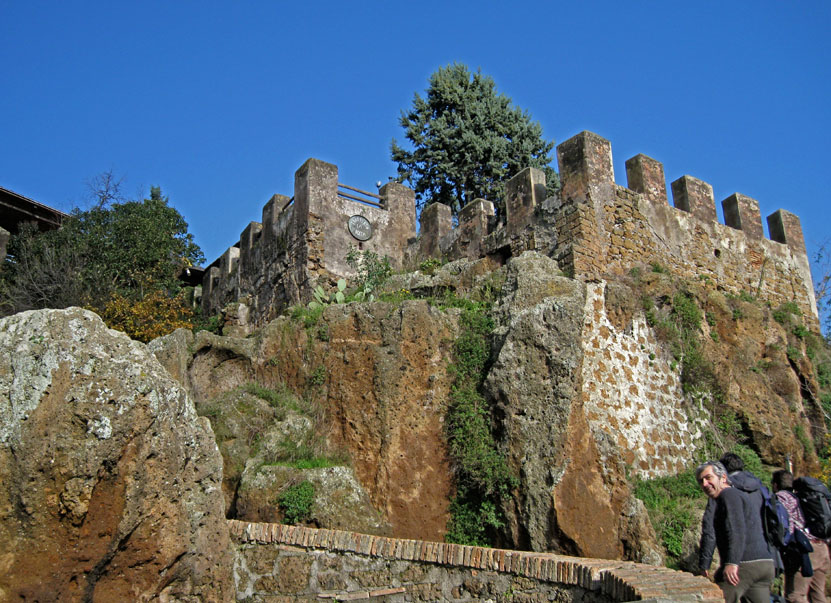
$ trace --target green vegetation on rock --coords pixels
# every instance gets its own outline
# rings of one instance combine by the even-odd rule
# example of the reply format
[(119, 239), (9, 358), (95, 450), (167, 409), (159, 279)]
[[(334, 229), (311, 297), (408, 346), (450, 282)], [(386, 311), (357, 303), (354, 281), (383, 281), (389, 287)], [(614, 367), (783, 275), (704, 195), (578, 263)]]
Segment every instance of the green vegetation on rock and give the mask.
[(481, 388), (490, 355), (490, 335), (494, 326), (489, 303), (458, 299), (457, 305), (463, 310), (460, 319), (461, 332), (454, 344), (453, 364), (449, 367), (454, 377), (446, 418), (446, 428), (450, 453), (456, 472), (457, 493), (451, 504), (451, 515), (446, 536), (448, 542), (485, 546), (490, 544), (494, 529), (503, 525), (499, 504), (516, 482), (507, 469), (504, 457), (497, 448), (493, 433), (492, 414)]
[(315, 489), (313, 484), (306, 479), (300, 483), (286, 488), (278, 497), (278, 504), (283, 514), (283, 523), (293, 525), (307, 521), (310, 515), (315, 496)]

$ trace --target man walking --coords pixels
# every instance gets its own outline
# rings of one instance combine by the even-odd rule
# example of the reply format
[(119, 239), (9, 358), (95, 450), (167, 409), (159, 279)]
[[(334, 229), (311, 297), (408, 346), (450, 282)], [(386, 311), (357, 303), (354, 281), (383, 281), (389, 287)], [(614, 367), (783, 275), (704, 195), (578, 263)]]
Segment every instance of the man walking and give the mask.
[[(731, 486), (737, 488), (747, 495), (754, 506), (758, 508), (759, 515), (763, 516), (762, 509), (765, 503), (765, 499), (770, 497), (770, 494), (760, 480), (753, 474), (744, 470), (744, 461), (735, 453), (727, 452), (718, 460), (728, 473), (728, 479)], [(709, 571), (712, 561), (716, 543), (713, 522), (713, 515), (715, 508), (715, 499), (709, 499), (701, 523), (701, 534), (699, 550), (699, 568), (702, 574), (709, 577)]]
[(746, 494), (730, 486), (726, 469), (720, 462), (708, 461), (696, 468), (696, 479), (702, 489), (709, 498), (715, 501), (713, 520), (715, 542), (722, 563), (715, 574), (715, 580), (723, 592), (726, 603), (737, 603), (742, 600), (752, 603), (770, 603), (770, 587), (774, 577), (774, 564), (770, 550), (764, 538), (759, 511)]
[(826, 542), (813, 536), (805, 524), (805, 518), (798, 499), (793, 492), (793, 474), (785, 470), (778, 470), (772, 476), (772, 487), (778, 499), (789, 513), (789, 531), (799, 530), (807, 537), (814, 550), (808, 554), (813, 570), (813, 576), (804, 576), (798, 554), (785, 556), (785, 589), (786, 601), (800, 603), (826, 603), (825, 589), (826, 577), (831, 569), (831, 560)]

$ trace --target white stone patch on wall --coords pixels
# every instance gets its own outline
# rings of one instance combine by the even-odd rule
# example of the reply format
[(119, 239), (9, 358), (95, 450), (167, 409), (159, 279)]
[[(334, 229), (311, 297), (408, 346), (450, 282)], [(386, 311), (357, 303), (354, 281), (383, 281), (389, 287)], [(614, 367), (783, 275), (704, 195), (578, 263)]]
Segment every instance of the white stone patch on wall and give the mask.
[(638, 477), (651, 478), (674, 474), (687, 467), (700, 439), (700, 430), (689, 419), (684, 407), (684, 395), (680, 380), (680, 368), (670, 366), (671, 358), (666, 356), (641, 312), (633, 317), (631, 332), (621, 332), (611, 322), (606, 313), (604, 292), (605, 282), (587, 284), (586, 307), (582, 338), (584, 355), (582, 374), (584, 407), (592, 433), (616, 444), (622, 459)]
[(108, 439), (112, 434), (112, 427), (109, 418), (105, 416), (101, 416), (89, 421), (87, 428), (87, 433), (91, 433), (99, 439)]

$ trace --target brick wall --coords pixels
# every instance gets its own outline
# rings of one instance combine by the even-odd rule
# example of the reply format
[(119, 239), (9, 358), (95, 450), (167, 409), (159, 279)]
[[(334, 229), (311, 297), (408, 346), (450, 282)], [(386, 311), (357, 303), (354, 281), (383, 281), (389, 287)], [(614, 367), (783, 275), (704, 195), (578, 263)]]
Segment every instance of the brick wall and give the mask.
[(253, 602), (278, 600), (360, 600), (371, 599), (389, 601), (511, 601), (515, 603), (557, 600), (562, 602), (603, 603), (646, 600), (683, 602), (688, 601), (714, 602), (723, 601), (719, 588), (704, 578), (664, 568), (626, 562), (578, 558), (545, 553), (537, 553), (388, 538), (357, 533), (230, 520), (229, 524), (233, 540), (237, 547), (234, 571), (238, 598)]

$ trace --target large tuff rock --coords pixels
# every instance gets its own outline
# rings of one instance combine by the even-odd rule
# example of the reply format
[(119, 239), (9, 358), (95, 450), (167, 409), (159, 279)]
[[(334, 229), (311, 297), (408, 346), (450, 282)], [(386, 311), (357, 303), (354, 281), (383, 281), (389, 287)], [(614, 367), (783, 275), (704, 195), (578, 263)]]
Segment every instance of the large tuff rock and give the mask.
[(497, 356), (484, 384), (501, 420), (502, 445), (520, 484), (505, 511), (509, 521), (505, 533), (510, 547), (535, 550), (557, 550), (583, 556), (607, 558), (631, 557), (658, 562), (657, 546), (643, 506), (631, 496), (620, 454), (604, 435), (591, 430), (582, 401), (581, 367), (583, 356), (581, 343), (586, 297), (584, 284), (560, 275), (555, 261), (530, 251), (509, 262), (503, 297), (497, 310)]
[(455, 339), (457, 318), (422, 301), (407, 301), (398, 306), (381, 303), (333, 307), (324, 314), (328, 324), (329, 345), (320, 349), (315, 358), (325, 369), (325, 404), (332, 422), (327, 438), (347, 451), (352, 460), (356, 475), (397, 537), (442, 540), (449, 515), (449, 500), (454, 486), (446, 450), (443, 421), (450, 384), (447, 368), (451, 343)]
[[(319, 527), (347, 528), (343, 518), (355, 518), (357, 528), (403, 537), (441, 540), (446, 530), (453, 479), (446, 451), (443, 421), (451, 379), (447, 371), (453, 341), (457, 334), (458, 310), (443, 311), (424, 301), (412, 300), (397, 304), (379, 302), (331, 305), (317, 319), (278, 317), (250, 338), (221, 337), (200, 332), (192, 341), (184, 333), (152, 342), (153, 350), (192, 392), (199, 412), (212, 418), (225, 462), (226, 480), (224, 487), (229, 517), (255, 520), (280, 516), (272, 494), (286, 482), (282, 477), (267, 484), (251, 469), (246, 485), (257, 484), (258, 492), (246, 491), (238, 494), (247, 460), (254, 459), (276, 425), (272, 410), (258, 400), (240, 401), (240, 388), (251, 382), (272, 389), (288, 388), (315, 410), (314, 439), (322, 442), (324, 452), (349, 458), (350, 471), (361, 488), (338, 484), (338, 495), (321, 501), (322, 506), (314, 520)], [(444, 290), (456, 282), (473, 283), (476, 277), (455, 271), (456, 277), (417, 286)], [(381, 514), (376, 520), (373, 509)]]
[[(689, 467), (703, 440), (716, 400), (686, 393), (674, 347), (646, 317), (643, 299), (651, 299), (659, 316), (668, 316), (676, 293), (686, 292), (704, 314), (695, 336), (725, 393), (716, 417), (734, 417), (738, 439), (747, 441), (769, 463), (779, 463), (788, 453), (802, 472), (817, 467), (813, 445), (822, 443), (825, 433), (808, 354), (794, 325), (779, 324), (763, 304), (725, 296), (705, 283), (688, 283), (656, 271), (611, 281), (583, 283), (564, 276), (553, 259), (529, 251), (499, 268), (490, 260), (452, 262), (431, 272), (394, 275), (386, 285), (388, 292), (441, 297), (450, 291), (470, 298), (500, 290), (490, 370), (482, 389), (494, 410), (494, 433), (520, 483), (503, 509), (508, 519), (501, 544), (521, 548), (660, 563), (660, 549), (642, 503), (634, 497), (628, 477), (668, 476)], [(388, 525), (392, 536), (443, 539), (454, 485), (443, 424), (452, 378), (452, 348), (459, 331), (458, 310), (440, 308), (422, 299), (399, 302), (330, 305), (317, 317), (296, 309), (294, 317), (282, 316), (246, 339), (180, 332), (150, 345), (165, 366), (192, 391), (199, 412), (211, 417), (225, 459), (227, 513), (242, 519), (279, 519), (275, 498), (283, 486), (309, 477), (269, 461), (262, 454), (284, 438), (272, 430), (286, 424), (268, 403), (241, 395), (240, 388), (251, 381), (268, 388), (288, 388), (314, 408), (313, 437), (329, 453), (346, 455), (358, 487), (330, 484), (358, 505), (337, 507), (312, 519), (321, 527), (340, 527), (373, 531)], [(239, 493), (246, 465), (245, 492)], [(373, 508), (382, 515), (375, 524)]]
[(228, 601), (233, 599), (230, 546), (220, 490), (222, 463), (207, 420), (198, 418), (191, 400), (143, 345), (107, 328), (96, 315), (78, 308), (27, 312), (0, 320), (0, 498), (0, 599), (30, 601)]

